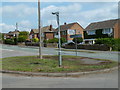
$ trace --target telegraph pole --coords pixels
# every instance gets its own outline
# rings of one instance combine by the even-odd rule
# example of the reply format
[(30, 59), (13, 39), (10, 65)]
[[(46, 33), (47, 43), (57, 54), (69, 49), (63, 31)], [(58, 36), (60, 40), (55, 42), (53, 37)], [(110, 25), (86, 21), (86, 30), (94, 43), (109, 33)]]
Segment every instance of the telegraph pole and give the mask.
[(40, 0), (38, 0), (38, 24), (39, 36), (39, 58), (42, 59), (42, 52), (41, 49), (42, 51), (41, 38), (41, 29), (40, 16)]
[(16, 30), (18, 30), (18, 23), (16, 21)]

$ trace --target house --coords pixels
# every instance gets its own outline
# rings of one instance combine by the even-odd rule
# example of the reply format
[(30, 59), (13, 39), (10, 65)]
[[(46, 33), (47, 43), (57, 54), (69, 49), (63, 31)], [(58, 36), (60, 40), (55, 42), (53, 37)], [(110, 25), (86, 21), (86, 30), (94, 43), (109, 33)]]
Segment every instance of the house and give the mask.
[(120, 21), (120, 19), (111, 19), (113, 20), (109, 20), (97, 22), (92, 23), (87, 26), (84, 31), (84, 40), (85, 42), (89, 42), (89, 40), (91, 44), (94, 44), (95, 39), (100, 38), (120, 38), (120, 26), (118, 25)]
[[(54, 27), (53, 29), (51, 24), (50, 26), (46, 26), (41, 28), (41, 33), (42, 41), (45, 39), (46, 40), (55, 38), (54, 37)], [(39, 38), (39, 33), (38, 29), (31, 29), (30, 33), (29, 37), (30, 35), (30, 39), (37, 38)]]
[(20, 31), (18, 30), (14, 30), (16, 31), (11, 31), (7, 33), (4, 33), (4, 39), (9, 39), (15, 37), (13, 36), (18, 36)]
[[(65, 24), (60, 26), (60, 31), (61, 37), (65, 38), (67, 41), (68, 42), (72, 42), (73, 38), (70, 38), (70, 35), (81, 34), (82, 36), (82, 38), (84, 38), (83, 33), (83, 29), (84, 31), (83, 27), (76, 22), (74, 23), (68, 23), (70, 24), (63, 23)], [(55, 31), (55, 37), (58, 38), (58, 30), (59, 32), (58, 27)]]

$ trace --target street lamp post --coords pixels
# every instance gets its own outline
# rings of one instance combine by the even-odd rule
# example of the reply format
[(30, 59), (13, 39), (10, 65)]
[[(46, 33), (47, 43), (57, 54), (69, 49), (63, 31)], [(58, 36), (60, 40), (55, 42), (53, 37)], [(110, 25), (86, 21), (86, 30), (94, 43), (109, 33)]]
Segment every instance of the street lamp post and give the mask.
[(61, 39), (60, 31), (59, 18), (59, 12), (55, 12), (54, 14), (52, 11), (52, 14), (57, 16), (57, 20), (58, 28), (58, 33), (59, 43), (58, 47), (59, 45), (59, 49), (58, 53), (59, 57), (59, 67), (63, 66), (62, 65), (62, 61), (61, 50), (61, 42), (60, 37)]

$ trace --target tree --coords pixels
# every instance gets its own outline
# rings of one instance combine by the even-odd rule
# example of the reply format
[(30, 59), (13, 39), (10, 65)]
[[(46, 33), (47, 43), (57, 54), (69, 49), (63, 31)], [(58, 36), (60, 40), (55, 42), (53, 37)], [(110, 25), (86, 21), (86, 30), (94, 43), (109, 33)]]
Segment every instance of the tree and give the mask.
[(18, 42), (25, 42), (26, 40), (27, 38), (28, 40), (29, 32), (25, 31), (21, 31), (20, 33), (19, 31)]
[(110, 47), (110, 52), (115, 44), (115, 39), (113, 38), (100, 38), (96, 40), (95, 44), (102, 44), (106, 45)]
[(67, 40), (66, 39), (62, 37), (61, 40), (61, 44), (67, 42)]
[(29, 32), (27, 31), (21, 31), (20, 33), (19, 31), (19, 36), (28, 36), (29, 34)]
[(82, 43), (83, 42), (83, 38), (79, 37), (75, 38), (73, 38), (73, 42), (76, 42), (77, 39), (77, 43)]
[(18, 42), (25, 42), (27, 38), (26, 36), (19, 36), (18, 38)]
[(32, 42), (39, 42), (39, 39), (38, 38), (34, 38), (33, 37)]

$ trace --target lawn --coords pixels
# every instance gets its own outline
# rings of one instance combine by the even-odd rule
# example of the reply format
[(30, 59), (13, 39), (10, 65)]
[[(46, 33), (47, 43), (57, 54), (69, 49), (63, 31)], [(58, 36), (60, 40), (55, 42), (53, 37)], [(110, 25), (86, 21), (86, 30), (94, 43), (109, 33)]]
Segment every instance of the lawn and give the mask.
[(36, 56), (21, 56), (13, 57), (3, 58), (2, 61), (2, 69), (5, 70), (17, 71), (30, 72), (54, 72), (52, 73), (57, 72), (76, 72), (80, 71), (78, 72), (90, 71), (99, 70), (103, 69), (110, 68), (117, 66), (117, 62), (112, 61), (108, 60), (97, 59), (89, 58), (90, 61), (90, 59), (93, 60), (97, 61), (96, 60), (99, 62), (100, 61), (102, 62), (95, 64), (89, 64), (83, 63), (85, 62), (81, 59), (89, 59), (85, 57), (73, 56), (62, 56), (63, 63), (62, 67), (59, 67), (58, 64), (58, 56), (54, 55), (55, 56), (43, 56), (43, 59), (40, 59)]

